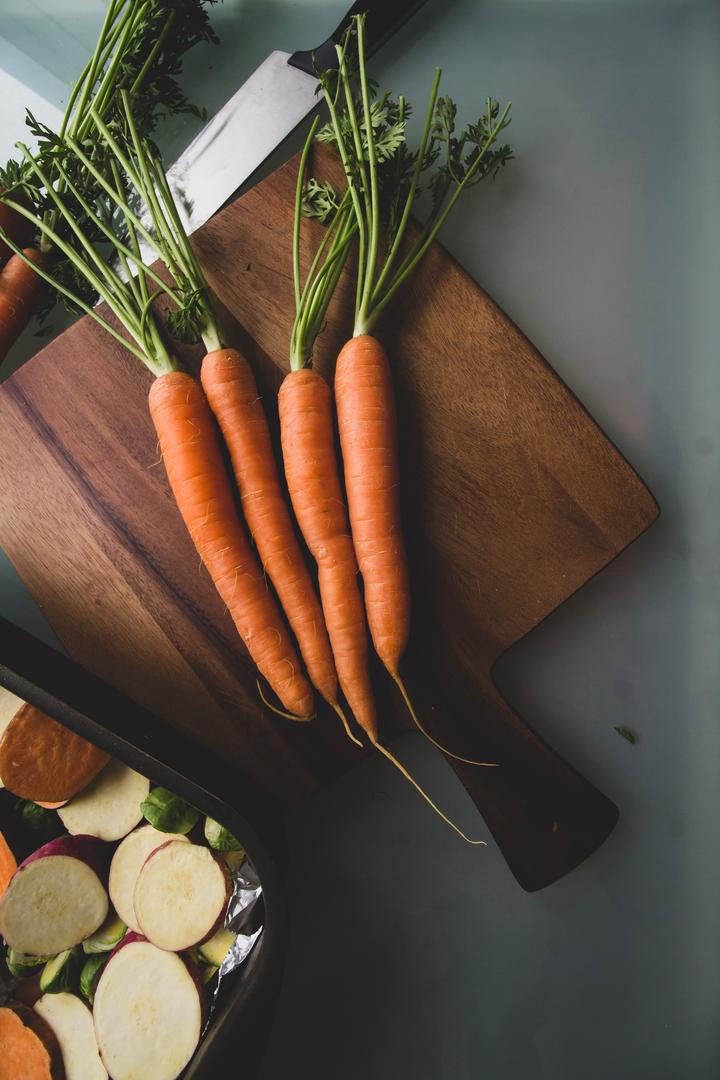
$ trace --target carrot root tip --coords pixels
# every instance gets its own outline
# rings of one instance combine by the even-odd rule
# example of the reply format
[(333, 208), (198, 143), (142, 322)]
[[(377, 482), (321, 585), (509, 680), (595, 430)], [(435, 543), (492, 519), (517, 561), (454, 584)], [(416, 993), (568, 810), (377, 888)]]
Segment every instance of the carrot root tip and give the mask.
[(277, 715), (296, 722), (309, 722), (315, 719), (316, 714), (313, 713), (307, 716), (292, 713), (281, 709), (275, 706), (268, 700), (263, 692), (260, 681), (256, 679), (256, 683), (259, 695), (264, 705), (271, 711)]
[(372, 744), (386, 759), (390, 761), (415, 788), (440, 818), (454, 830), (464, 841), (474, 846), (487, 846), (487, 841), (479, 839), (473, 839), (467, 836), (434, 802), (421, 786), (412, 776), (406, 768), (389, 750), (373, 738)]
[(467, 758), (453, 752), (436, 740), (425, 728), (420, 721), (413, 706), (403, 681), (397, 672), (388, 668), (393, 679), (398, 687), (415, 726), (423, 736), (445, 755), (464, 764), (480, 767), (499, 767), (499, 763), (480, 761)]
[(343, 710), (337, 702), (330, 702), (331, 706), (342, 722), (346, 734), (350, 740), (362, 749), (363, 747), (363, 743), (352, 732), (347, 718)]

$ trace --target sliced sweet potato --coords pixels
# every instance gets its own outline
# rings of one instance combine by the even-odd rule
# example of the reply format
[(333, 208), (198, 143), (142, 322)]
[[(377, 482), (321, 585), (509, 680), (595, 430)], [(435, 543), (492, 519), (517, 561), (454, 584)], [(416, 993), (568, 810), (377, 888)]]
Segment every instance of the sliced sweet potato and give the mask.
[(17, 862), (4, 836), (0, 832), (0, 897), (1, 897), (10, 881), (17, 868)]
[(65, 1080), (65, 1072), (59, 1043), (50, 1025), (30, 1008), (19, 1003), (12, 1003), (0, 1008), (0, 1080)]
[(33, 706), (26, 703), (15, 714), (0, 739), (0, 777), (4, 785), (15, 795), (38, 802), (58, 803), (70, 799), (85, 788), (109, 761), (107, 754)]

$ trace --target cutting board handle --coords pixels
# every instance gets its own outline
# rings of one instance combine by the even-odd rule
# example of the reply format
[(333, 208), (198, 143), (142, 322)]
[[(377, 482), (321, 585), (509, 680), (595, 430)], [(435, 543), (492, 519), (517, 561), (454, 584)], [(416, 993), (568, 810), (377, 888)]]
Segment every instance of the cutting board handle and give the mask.
[(356, 15), (366, 13), (366, 51), (369, 56), (378, 49), (425, 3), (425, 0), (356, 0), (329, 38), (315, 49), (296, 52), (289, 58), (289, 64), (312, 75), (317, 71), (337, 67), (336, 45), (340, 44), (352, 18)]
[[(482, 698), (476, 697), (473, 704), (455, 713), (464, 719), (461, 725), (451, 714), (444, 696), (428, 682), (426, 673), (418, 681), (418, 665), (413, 666), (413, 693), (421, 708), (423, 724), (440, 743), (467, 757), (499, 763), (497, 768), (471, 767), (447, 758), (477, 806), (516, 879), (526, 891), (536, 891), (554, 882), (577, 866), (604, 842), (619, 818), (617, 807), (548, 745), (514, 712), (493, 684), (488, 685)], [(468, 742), (469, 731), (475, 734), (471, 746)]]

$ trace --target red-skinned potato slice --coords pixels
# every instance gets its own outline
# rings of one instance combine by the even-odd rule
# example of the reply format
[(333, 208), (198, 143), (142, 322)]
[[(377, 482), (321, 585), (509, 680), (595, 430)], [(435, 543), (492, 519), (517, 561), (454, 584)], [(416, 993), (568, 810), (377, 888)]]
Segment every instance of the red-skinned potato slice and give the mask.
[(102, 924), (108, 913), (108, 896), (102, 881), (107, 871), (107, 855), (104, 845), (93, 837), (62, 837), (45, 845), (26, 859), (15, 873), (0, 900), (0, 932), (8, 945), (20, 952), (53, 956), (82, 942)]
[(93, 1013), (97, 1042), (104, 1065), (113, 1080), (135, 1080), (146, 1076), (155, 1080), (175, 1080), (187, 1065), (199, 1042), (204, 1020), (204, 993), (195, 973), (185, 959), (157, 948), (136, 934), (130, 934), (116, 947), (102, 973), (95, 994)]
[(67, 1080), (58, 1041), (51, 1027), (31, 1009), (21, 1003), (11, 1003), (0, 1008), (0, 1080)]
[(138, 877), (147, 858), (158, 848), (172, 840), (182, 843), (190, 843), (185, 835), (163, 833), (157, 830), (150, 824), (132, 831), (118, 846), (113, 856), (110, 868), (108, 887), (111, 903), (119, 916), (131, 930), (140, 931), (134, 908), (134, 892)]
[(34, 1005), (34, 1010), (52, 1029), (59, 1043), (67, 1080), (108, 1080), (108, 1076), (100, 1057), (96, 1039), (92, 1014), (83, 1001), (72, 993), (47, 993)]
[(26, 703), (15, 714), (5, 730), (0, 741), (0, 776), (4, 785), (14, 794), (30, 800), (57, 803), (71, 798), (83, 789), (109, 761), (108, 755), (36, 708)]
[(204, 846), (169, 841), (150, 855), (139, 874), (134, 893), (135, 914), (142, 933), (152, 943), (163, 949), (179, 952), (192, 947), (212, 936), (223, 922), (231, 892), (231, 879), (226, 865)]
[(69, 834), (89, 834), (106, 841), (117, 841), (127, 835), (142, 819), (141, 804), (149, 793), (150, 785), (148, 780), (118, 760), (112, 760), (88, 786), (57, 812)]

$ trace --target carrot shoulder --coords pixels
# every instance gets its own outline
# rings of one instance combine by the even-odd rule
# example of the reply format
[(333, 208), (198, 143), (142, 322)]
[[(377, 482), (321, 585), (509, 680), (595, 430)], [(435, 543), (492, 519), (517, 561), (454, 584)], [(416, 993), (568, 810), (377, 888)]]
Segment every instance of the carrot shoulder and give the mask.
[(210, 351), (202, 361), (201, 379), (209, 404), (222, 431), (242, 500), (243, 513), (258, 550), (263, 567), (273, 584), (297, 641), (311, 681), (325, 699), (332, 705), (336, 705), (338, 689), (336, 672), (322, 610), (298, 541), (287, 505), (281, 488), (266, 416), (251, 367), (245, 357), (234, 348)]
[(149, 393), (149, 405), (173, 495), (195, 546), (255, 663), (289, 712), (299, 716), (309, 716), (312, 711), (312, 691), (300, 668), (300, 663), (277, 605), (267, 586), (262, 571), (239, 518), (210, 408), (198, 382), (186, 373), (174, 371), (156, 378)]

